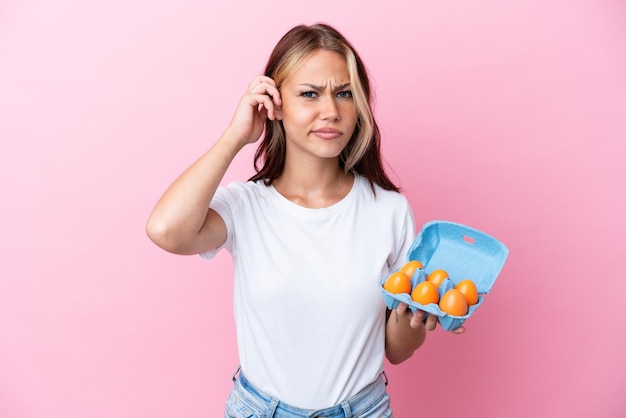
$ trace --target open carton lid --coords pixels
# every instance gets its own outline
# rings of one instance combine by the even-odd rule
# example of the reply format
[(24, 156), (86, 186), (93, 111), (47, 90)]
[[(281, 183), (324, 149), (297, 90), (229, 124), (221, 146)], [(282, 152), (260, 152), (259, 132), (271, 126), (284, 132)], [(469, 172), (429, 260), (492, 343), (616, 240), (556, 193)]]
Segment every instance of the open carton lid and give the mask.
[(493, 237), (476, 229), (456, 223), (447, 221), (432, 221), (425, 224), (418, 234), (407, 254), (407, 260), (419, 260), (424, 266), (424, 270), (428, 273), (437, 269), (443, 269), (447, 271), (451, 279), (455, 284), (464, 279), (470, 279), (476, 284), (479, 294), (488, 294), (503, 267), (509, 253), (508, 247)]

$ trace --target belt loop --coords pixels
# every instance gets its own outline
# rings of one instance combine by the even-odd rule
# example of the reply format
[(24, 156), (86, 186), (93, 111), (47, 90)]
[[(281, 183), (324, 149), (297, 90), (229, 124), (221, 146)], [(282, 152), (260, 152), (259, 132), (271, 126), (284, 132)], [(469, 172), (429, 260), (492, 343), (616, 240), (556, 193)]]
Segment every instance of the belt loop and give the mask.
[(341, 403), (345, 416), (345, 418), (352, 418), (353, 415), (352, 414), (350, 406), (348, 401), (345, 401)]
[(237, 376), (240, 372), (241, 368), (239, 365), (237, 369), (235, 372), (232, 376), (233, 385), (237, 380)]
[(267, 415), (264, 415), (268, 418), (273, 418), (275, 415), (276, 410), (278, 406), (279, 402), (276, 398), (272, 398), (267, 410)]
[(384, 370), (383, 370), (382, 374), (384, 383), (386, 387), (388, 384), (388, 379), (386, 374)]

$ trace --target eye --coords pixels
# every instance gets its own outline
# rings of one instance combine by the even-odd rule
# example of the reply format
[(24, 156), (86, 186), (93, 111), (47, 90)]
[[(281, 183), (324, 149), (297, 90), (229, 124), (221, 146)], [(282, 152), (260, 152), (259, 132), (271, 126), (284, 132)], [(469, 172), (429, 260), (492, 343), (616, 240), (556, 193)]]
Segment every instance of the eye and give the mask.
[(338, 93), (337, 96), (341, 98), (352, 98), (352, 91), (350, 90), (346, 90)]
[(316, 92), (312, 91), (305, 91), (300, 94), (300, 95), (305, 98), (314, 98), (317, 96)]

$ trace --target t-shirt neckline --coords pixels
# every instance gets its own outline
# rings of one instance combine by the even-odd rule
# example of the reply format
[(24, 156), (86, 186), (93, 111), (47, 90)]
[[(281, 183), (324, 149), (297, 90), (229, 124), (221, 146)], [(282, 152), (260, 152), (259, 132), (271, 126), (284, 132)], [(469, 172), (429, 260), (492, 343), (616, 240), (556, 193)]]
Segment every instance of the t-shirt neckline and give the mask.
[(355, 173), (353, 183), (350, 190), (348, 192), (343, 198), (329, 206), (320, 208), (309, 208), (293, 202), (280, 193), (272, 184), (267, 187), (273, 200), (282, 208), (297, 215), (314, 218), (326, 217), (342, 209), (354, 200), (359, 187), (362, 187), (362, 182), (365, 180), (360, 176)]

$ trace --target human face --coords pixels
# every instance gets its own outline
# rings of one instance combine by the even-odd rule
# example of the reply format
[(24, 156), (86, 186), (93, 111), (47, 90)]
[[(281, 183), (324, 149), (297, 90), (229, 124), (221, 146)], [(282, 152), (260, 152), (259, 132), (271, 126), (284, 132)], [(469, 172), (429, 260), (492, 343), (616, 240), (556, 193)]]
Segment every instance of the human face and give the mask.
[(337, 53), (319, 48), (307, 56), (296, 70), (285, 79), (280, 89), (282, 102), (281, 116), (286, 136), (287, 158), (302, 156), (325, 159), (337, 159), (351, 138), (357, 123), (358, 115), (352, 95), (349, 75), (345, 59)]

